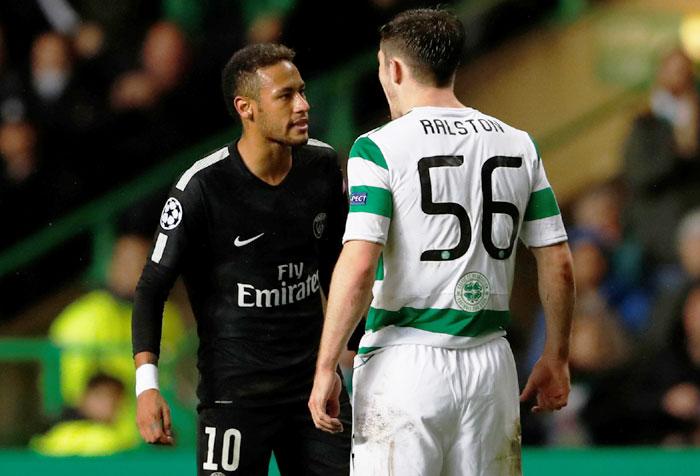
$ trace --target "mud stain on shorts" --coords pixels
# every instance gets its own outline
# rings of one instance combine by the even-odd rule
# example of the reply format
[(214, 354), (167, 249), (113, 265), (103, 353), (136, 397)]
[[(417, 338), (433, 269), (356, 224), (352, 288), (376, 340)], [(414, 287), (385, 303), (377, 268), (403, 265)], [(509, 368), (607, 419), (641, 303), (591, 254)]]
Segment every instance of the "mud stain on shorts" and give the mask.
[(504, 442), (502, 450), (496, 455), (495, 462), (498, 468), (498, 474), (505, 476), (518, 476), (522, 475), (521, 437), (521, 426), (519, 418), (513, 423), (513, 431)]
[(408, 433), (413, 434), (415, 431), (415, 426), (410, 416), (400, 409), (388, 404), (384, 404), (378, 400), (363, 399), (362, 401), (358, 402), (355, 409), (356, 413), (354, 435), (356, 443), (374, 443), (395, 444), (396, 437), (401, 434)]

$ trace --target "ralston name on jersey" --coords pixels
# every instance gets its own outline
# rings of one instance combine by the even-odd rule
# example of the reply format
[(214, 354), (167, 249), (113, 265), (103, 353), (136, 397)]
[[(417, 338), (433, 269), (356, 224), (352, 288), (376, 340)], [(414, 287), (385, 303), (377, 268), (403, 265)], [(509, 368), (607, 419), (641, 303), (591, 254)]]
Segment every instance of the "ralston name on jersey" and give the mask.
[(491, 119), (471, 119), (450, 121), (436, 118), (437, 119), (421, 119), (420, 124), (422, 125), (424, 134), (429, 135), (436, 134), (453, 135), (467, 135), (471, 133), (490, 132), (505, 133), (505, 129), (498, 121)]

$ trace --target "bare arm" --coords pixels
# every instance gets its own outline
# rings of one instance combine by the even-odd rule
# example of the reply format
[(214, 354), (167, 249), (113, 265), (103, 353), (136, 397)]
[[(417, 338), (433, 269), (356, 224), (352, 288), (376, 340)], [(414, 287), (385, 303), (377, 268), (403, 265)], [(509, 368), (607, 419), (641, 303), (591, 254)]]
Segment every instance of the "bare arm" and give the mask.
[(325, 431), (333, 432), (342, 431), (342, 426), (337, 417), (339, 410), (338, 395), (340, 391), (340, 380), (336, 373), (336, 369), (341, 353), (346, 347), (349, 338), (369, 304), (378, 258), (384, 246), (364, 241), (351, 241), (346, 243), (333, 273), (327, 310), (321, 341), (313, 389), (309, 401), (309, 405), (316, 427)]
[(531, 249), (537, 261), (539, 294), (544, 311), (546, 324), (546, 335), (545, 346), (542, 356), (535, 365), (521, 396), (521, 400), (528, 400), (535, 395), (538, 403), (533, 408), (533, 412), (556, 410), (566, 405), (570, 388), (570, 381), (568, 365), (571, 324), (575, 295), (572, 256), (567, 242)]
[(148, 363), (152, 364), (157, 365), (158, 361), (158, 357), (153, 353), (148, 351), (144, 351), (138, 353), (134, 355), (135, 368), (137, 368), (144, 364)]

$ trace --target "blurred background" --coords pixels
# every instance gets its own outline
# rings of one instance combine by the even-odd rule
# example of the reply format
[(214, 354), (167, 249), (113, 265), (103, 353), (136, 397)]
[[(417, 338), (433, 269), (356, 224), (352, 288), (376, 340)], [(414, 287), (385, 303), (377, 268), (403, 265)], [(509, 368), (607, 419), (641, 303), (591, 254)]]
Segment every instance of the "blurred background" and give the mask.
[[(142, 445), (135, 426), (130, 331), (131, 300), (169, 186), (190, 164), (239, 134), (221, 99), (220, 71), (234, 50), (250, 42), (277, 41), (294, 48), (311, 103), (311, 135), (332, 144), (344, 159), (355, 136), (388, 120), (388, 111), (376, 77), (377, 28), (400, 10), (439, 3), (407, 0), (322, 1), (318, 0), (1, 0), (0, 5), (0, 429), (0, 473), (10, 475), (52, 470), (56, 475), (98, 471), (102, 474), (194, 474), (196, 338), (186, 294), (178, 283), (166, 310), (160, 383), (173, 408), (177, 446), (171, 450)], [(568, 407), (556, 414), (533, 416), (523, 407), (524, 470), (532, 474), (650, 474), (700, 473), (700, 2), (694, 0), (457, 0), (439, 2), (456, 12), (467, 27), (467, 46), (455, 89), (464, 103), (528, 131), (536, 139), (568, 227), (578, 286), (571, 354), (573, 389)], [(533, 259), (524, 249), (519, 251), (509, 336), (523, 380), (543, 347), (544, 330)]]

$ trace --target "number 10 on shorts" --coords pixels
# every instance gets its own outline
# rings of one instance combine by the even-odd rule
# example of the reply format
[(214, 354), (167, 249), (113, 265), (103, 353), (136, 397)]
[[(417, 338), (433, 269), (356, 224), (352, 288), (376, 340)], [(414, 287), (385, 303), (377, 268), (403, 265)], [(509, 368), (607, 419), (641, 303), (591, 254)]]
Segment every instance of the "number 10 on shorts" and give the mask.
[[(239, 466), (240, 456), (241, 434), (239, 430), (232, 428), (225, 431), (223, 435), (223, 442), (221, 460), (221, 468), (226, 471), (233, 471), (237, 470)], [(218, 465), (214, 461), (214, 451), (217, 429), (214, 427), (205, 427), (205, 432), (208, 436), (208, 447), (206, 460), (203, 464), (203, 469), (215, 471), (218, 470)]]

